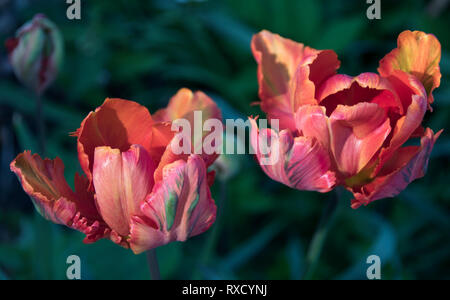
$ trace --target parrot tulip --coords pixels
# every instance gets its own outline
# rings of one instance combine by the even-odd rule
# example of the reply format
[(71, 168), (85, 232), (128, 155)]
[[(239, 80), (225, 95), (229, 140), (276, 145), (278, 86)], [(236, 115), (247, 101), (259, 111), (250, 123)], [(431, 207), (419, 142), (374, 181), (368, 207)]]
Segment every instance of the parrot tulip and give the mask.
[(49, 220), (83, 232), (86, 236), (84, 242), (91, 243), (105, 237), (126, 248), (131, 248), (135, 254), (175, 241), (184, 241), (207, 230), (215, 221), (216, 207), (209, 188), (214, 179), (212, 173), (207, 173), (208, 167), (216, 158), (197, 155), (173, 155), (170, 142), (174, 135), (171, 129), (171, 121), (177, 117), (183, 117), (198, 109), (202, 109), (211, 117), (221, 119), (221, 113), (216, 104), (207, 96), (200, 92), (195, 93), (183, 88), (172, 98), (168, 107), (158, 112), (154, 119), (145, 107), (135, 102), (118, 99), (108, 99), (98, 108), (84, 119), (79, 129), (73, 134), (77, 139), (79, 161), (86, 176), (75, 174), (74, 191), (70, 188), (64, 177), (64, 166), (59, 157), (53, 160), (42, 159), (36, 154), (32, 155), (28, 150), (19, 155), (11, 164), (11, 169), (18, 177), (25, 191), (31, 198), (38, 211)]
[[(405, 31), (398, 37), (398, 47), (381, 60), (378, 73), (364, 73), (354, 77), (336, 73), (341, 64), (332, 50), (316, 50), (266, 31), (262, 31), (253, 37), (251, 45), (254, 57), (258, 64), (259, 95), (262, 109), (267, 115), (269, 120), (279, 119), (280, 132), (270, 129), (259, 129), (252, 117), (252, 144), (264, 172), (274, 180), (296, 189), (328, 192), (340, 184), (353, 193), (352, 207), (357, 208), (379, 199), (398, 195), (411, 181), (424, 176), (432, 148), (442, 131), (435, 134), (432, 130), (421, 126), (427, 108), (431, 111), (432, 91), (440, 85), (439, 63), (441, 54), (440, 44), (435, 36), (417, 31)], [(278, 159), (271, 164), (262, 164), (263, 155), (260, 150), (260, 137), (270, 138), (270, 151), (278, 153)], [(406, 145), (419, 138), (420, 145)]]

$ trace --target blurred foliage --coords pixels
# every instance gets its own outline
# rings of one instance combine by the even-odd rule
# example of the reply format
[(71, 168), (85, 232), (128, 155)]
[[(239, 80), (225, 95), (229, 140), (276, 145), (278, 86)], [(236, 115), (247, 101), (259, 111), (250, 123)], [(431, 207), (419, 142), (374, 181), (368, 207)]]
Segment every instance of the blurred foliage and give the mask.
[[(404, 29), (414, 29), (434, 33), (442, 43), (442, 85), (436, 92), (435, 111), (427, 117), (427, 124), (435, 130), (450, 127), (450, 31), (450, 7), (433, 9), (435, 1), (382, 1), (382, 20), (366, 19), (367, 1), (268, 0), (152, 1), (119, 0), (113, 1), (82, 1), (82, 21), (67, 20), (65, 1), (47, 0), (0, 0), (0, 42), (12, 35), (17, 28), (37, 12), (43, 12), (60, 27), (65, 39), (67, 53), (61, 76), (46, 94), (44, 111), (46, 119), (49, 157), (60, 156), (65, 162), (67, 180), (72, 182), (75, 171), (80, 171), (76, 155), (75, 140), (67, 134), (76, 130), (84, 116), (104, 101), (105, 97), (118, 97), (135, 100), (147, 106), (151, 112), (163, 106), (180, 87), (203, 90), (218, 102), (227, 118), (241, 118), (262, 113), (258, 107), (249, 105), (257, 99), (256, 64), (252, 58), (249, 45), (252, 34), (267, 29), (317, 48), (335, 49), (343, 63), (340, 72), (354, 75), (364, 71), (375, 71), (379, 60), (396, 45), (396, 37)], [(185, 243), (174, 243), (158, 249), (163, 278), (178, 279), (302, 279), (305, 272), (308, 246), (330, 195), (292, 190), (269, 179), (250, 156), (241, 156), (239, 173), (225, 182), (216, 181), (212, 193), (220, 208), (217, 222), (208, 232)], [(350, 195), (346, 194), (341, 198), (320, 259), (312, 278), (331, 279), (365, 279), (368, 255), (377, 254), (382, 258), (382, 279), (450, 278), (450, 187), (448, 183), (450, 148), (450, 139), (445, 131), (436, 144), (426, 177), (411, 184), (399, 197), (379, 201), (355, 211), (350, 208)], [(0, 279), (65, 279), (67, 255), (78, 254), (82, 260), (83, 279), (144, 279), (149, 277), (144, 255), (136, 256), (106, 240), (84, 246), (81, 234), (47, 222), (38, 215), (9, 169), (9, 162), (24, 149), (37, 150), (33, 96), (17, 82), (8, 64), (5, 49), (0, 49)]]

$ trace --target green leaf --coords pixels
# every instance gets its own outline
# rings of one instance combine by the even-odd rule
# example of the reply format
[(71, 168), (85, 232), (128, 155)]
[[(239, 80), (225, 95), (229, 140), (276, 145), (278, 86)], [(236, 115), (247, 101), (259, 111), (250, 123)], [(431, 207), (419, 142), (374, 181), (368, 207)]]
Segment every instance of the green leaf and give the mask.
[(289, 267), (292, 280), (300, 280), (305, 270), (305, 254), (300, 241), (298, 237), (292, 236), (289, 240), (286, 249), (286, 255), (289, 263)]
[[(34, 117), (35, 113), (35, 100), (32, 94), (28, 93), (25, 89), (7, 82), (0, 82), (0, 89), (3, 95), (0, 98), (0, 104), (7, 105), (21, 112), (29, 117)], [(49, 119), (58, 123), (65, 128), (70, 128), (67, 130), (75, 130), (82, 121), (83, 115), (74, 113), (74, 112), (65, 106), (54, 104), (49, 104), (48, 100), (44, 98), (43, 101), (43, 111), (45, 118)]]
[(24, 149), (31, 150), (32, 154), (37, 152), (39, 148), (37, 144), (37, 142), (35, 138), (24, 121), (22, 115), (16, 113), (16, 114), (13, 115), (13, 120), (14, 131), (19, 143), (20, 147), (20, 149)]
[(279, 233), (284, 227), (283, 223), (277, 220), (270, 223), (259, 232), (253, 236), (253, 237), (239, 245), (228, 255), (222, 260), (221, 267), (220, 269), (227, 270), (232, 270), (236, 269), (240, 267), (246, 263), (253, 257), (257, 254)]
[(418, 186), (411, 186), (400, 194), (399, 198), (408, 204), (418, 212), (420, 212), (420, 216), (437, 225), (446, 228), (448, 231), (450, 228), (450, 215), (440, 208), (433, 203), (432, 199), (428, 199), (426, 190)]
[(355, 216), (355, 220), (361, 227), (366, 221), (370, 228), (377, 230), (372, 234), (375, 234), (375, 238), (370, 247), (365, 251), (361, 253), (362, 256), (356, 259), (353, 265), (336, 277), (336, 279), (345, 280), (366, 279), (366, 273), (368, 265), (366, 262), (367, 257), (371, 255), (376, 255), (380, 257), (382, 266), (383, 266), (392, 261), (396, 252), (396, 242), (397, 240), (396, 235), (391, 225), (386, 220), (375, 213), (371, 213), (360, 211), (359, 214)]
[(322, 49), (331, 49), (337, 52), (343, 51), (343, 50), (351, 45), (355, 41), (366, 25), (366, 19), (362, 16), (353, 16), (355, 17), (344, 18), (333, 22), (328, 25), (325, 30), (322, 34), (318, 35), (316, 42), (314, 44), (315, 48)]
[(320, 23), (322, 20), (320, 2), (316, 0), (309, 0), (299, 1), (295, 0), (291, 2), (287, 13), (289, 17), (289, 28), (293, 36), (295, 33), (295, 38), (299, 41), (307, 45), (311, 43), (314, 39), (315, 35), (320, 31)]

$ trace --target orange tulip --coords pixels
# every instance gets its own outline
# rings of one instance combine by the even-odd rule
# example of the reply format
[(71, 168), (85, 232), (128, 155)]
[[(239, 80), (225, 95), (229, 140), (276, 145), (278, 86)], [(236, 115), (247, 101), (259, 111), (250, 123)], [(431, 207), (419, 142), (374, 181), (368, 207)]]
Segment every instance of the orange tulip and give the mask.
[[(270, 120), (279, 119), (280, 132), (270, 129), (259, 130), (253, 119), (252, 143), (263, 170), (273, 179), (296, 189), (326, 192), (341, 184), (353, 193), (352, 207), (356, 208), (376, 200), (397, 195), (411, 182), (425, 174), (430, 153), (441, 131), (436, 134), (429, 128), (424, 129), (421, 125), (427, 109), (433, 101), (432, 91), (439, 86), (441, 75), (439, 69), (440, 45), (435, 36), (420, 32), (405, 31), (399, 35), (398, 47), (381, 60), (378, 74), (367, 72), (354, 77), (335, 73), (341, 64), (332, 50), (316, 50), (263, 30), (252, 38), (252, 50), (258, 65), (259, 94), (262, 108)], [(263, 158), (258, 140), (262, 136), (271, 138), (270, 149), (279, 154), (279, 159), (271, 164), (261, 164)], [(422, 142), (417, 146), (403, 146), (407, 142), (420, 137)]]
[(28, 150), (19, 155), (11, 164), (11, 170), (16, 173), (24, 189), (30, 196), (37, 209), (44, 217), (57, 224), (62, 224), (86, 234), (85, 243), (91, 243), (103, 238), (107, 238), (124, 247), (131, 248), (135, 254), (175, 241), (184, 241), (207, 230), (215, 222), (216, 208), (210, 192), (209, 185), (213, 180), (213, 173), (207, 173), (207, 167), (214, 161), (215, 157), (195, 155), (176, 155), (172, 153), (170, 142), (174, 135), (171, 129), (171, 122), (175, 117), (184, 116), (195, 110), (201, 109), (210, 116), (221, 120), (221, 113), (216, 104), (207, 96), (200, 92), (194, 94), (186, 89), (181, 89), (171, 100), (169, 106), (152, 117), (146, 108), (135, 102), (118, 99), (108, 99), (98, 108), (84, 119), (80, 127), (73, 135), (77, 137), (79, 161), (86, 176), (75, 175), (75, 192), (69, 187), (64, 177), (64, 165), (58, 157), (54, 160), (42, 159), (36, 154), (32, 155)]

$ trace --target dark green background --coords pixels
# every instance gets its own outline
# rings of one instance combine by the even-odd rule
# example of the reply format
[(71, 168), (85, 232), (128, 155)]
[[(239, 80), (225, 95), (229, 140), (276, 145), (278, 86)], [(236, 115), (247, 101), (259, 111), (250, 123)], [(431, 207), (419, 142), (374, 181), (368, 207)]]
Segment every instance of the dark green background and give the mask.
[[(342, 62), (341, 72), (353, 75), (366, 71), (376, 71), (378, 61), (396, 45), (397, 34), (406, 29), (435, 33), (442, 45), (442, 86), (435, 91), (434, 112), (426, 116), (426, 125), (435, 130), (449, 128), (450, 98), (450, 14), (449, 7), (432, 11), (430, 1), (382, 1), (382, 19), (370, 21), (366, 17), (367, 1), (267, 0), (192, 1), (90, 1), (82, 0), (82, 21), (67, 21), (65, 1), (22, 1), (2, 0), (0, 4), (0, 39), (1, 43), (36, 13), (43, 12), (59, 26), (64, 36), (66, 48), (65, 64), (57, 81), (44, 95), (49, 157), (60, 156), (65, 162), (67, 179), (71, 184), (75, 172), (80, 170), (76, 154), (76, 140), (67, 134), (77, 129), (82, 119), (108, 97), (119, 97), (137, 101), (147, 106), (151, 112), (166, 105), (169, 98), (181, 87), (204, 90), (218, 102), (226, 118), (243, 118), (261, 113), (258, 107), (249, 105), (257, 99), (256, 65), (250, 51), (250, 36), (264, 28), (317, 48), (334, 48)], [(185, 243), (174, 243), (157, 249), (164, 279), (302, 279), (308, 262), (306, 253), (323, 210), (332, 194), (295, 191), (269, 179), (251, 156), (234, 156), (232, 161), (238, 172), (226, 182), (217, 180), (212, 190), (213, 196), (222, 208), (215, 225), (208, 232)], [(337, 212), (331, 223), (323, 251), (312, 279), (365, 279), (368, 255), (375, 254), (382, 258), (382, 279), (425, 279), (450, 277), (449, 162), (450, 142), (446, 130), (438, 141), (432, 155), (427, 176), (413, 183), (395, 199), (384, 199), (357, 210), (350, 209), (350, 194), (344, 193), (340, 198)], [(33, 95), (20, 85), (11, 72), (4, 49), (0, 49), (0, 279), (65, 279), (67, 255), (76, 254), (82, 258), (82, 275), (84, 279), (144, 279), (149, 277), (144, 254), (136, 256), (106, 240), (90, 245), (81, 244), (82, 234), (47, 222), (37, 214), (8, 166), (16, 154), (26, 149), (37, 151)]]

